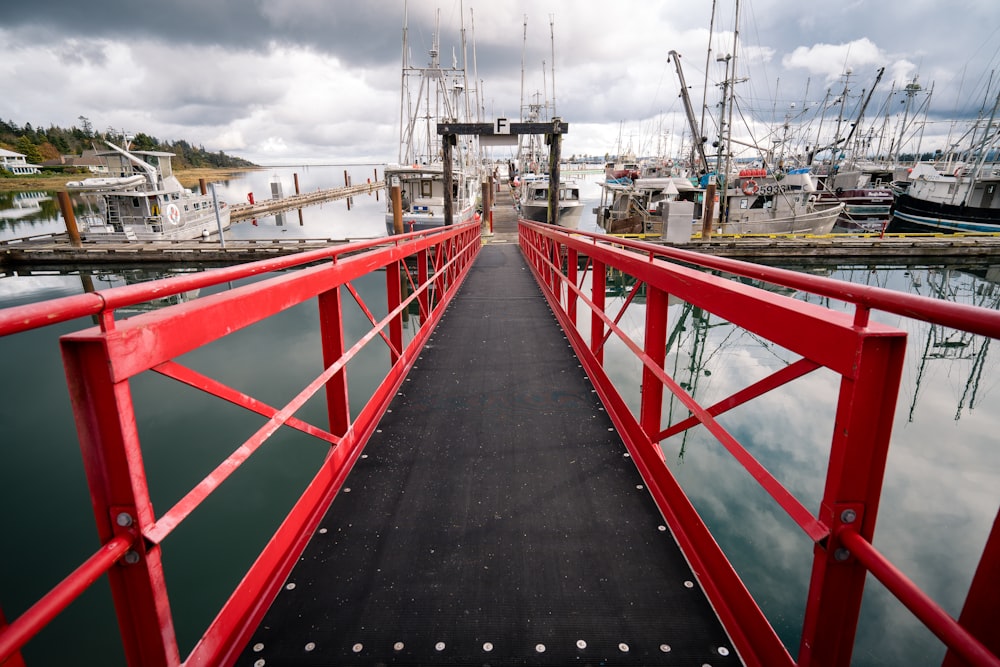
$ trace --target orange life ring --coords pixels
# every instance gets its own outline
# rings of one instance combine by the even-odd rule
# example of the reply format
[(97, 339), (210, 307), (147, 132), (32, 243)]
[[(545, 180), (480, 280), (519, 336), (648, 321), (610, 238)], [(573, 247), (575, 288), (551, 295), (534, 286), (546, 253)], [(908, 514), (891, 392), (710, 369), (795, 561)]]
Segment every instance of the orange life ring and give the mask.
[(749, 195), (755, 195), (759, 190), (757, 183), (752, 179), (748, 179), (744, 184), (742, 190), (744, 194)]

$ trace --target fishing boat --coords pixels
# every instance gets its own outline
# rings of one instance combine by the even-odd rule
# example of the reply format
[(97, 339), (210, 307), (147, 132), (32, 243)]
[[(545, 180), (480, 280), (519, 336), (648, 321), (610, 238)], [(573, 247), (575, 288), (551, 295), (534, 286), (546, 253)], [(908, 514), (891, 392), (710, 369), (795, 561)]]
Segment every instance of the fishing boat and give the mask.
[(194, 192), (183, 187), (173, 174), (171, 160), (174, 154), (170, 152), (130, 150), (105, 142), (113, 150), (98, 153), (98, 157), (107, 162), (110, 175), (68, 182), (67, 189), (94, 195), (98, 201), (97, 213), (81, 216), (81, 239), (88, 241), (111, 241), (115, 242), (201, 239), (221, 232), (230, 226), (230, 210), (226, 203), (207, 193)]
[(893, 208), (889, 231), (896, 232), (978, 233), (1000, 233), (1000, 198), (997, 194), (1000, 183), (1000, 164), (958, 164), (949, 172), (941, 172), (929, 163), (919, 163), (912, 169), (906, 190), (897, 196)]
[(668, 177), (638, 178), (628, 184), (616, 180), (605, 182), (602, 186), (602, 197), (599, 205), (595, 210), (598, 225), (610, 234), (662, 234), (665, 214), (668, 218), (668, 228), (673, 219), (686, 229), (685, 240), (689, 240), (693, 229), (694, 201), (679, 199), (680, 193), (672, 178)]
[[(538, 222), (548, 222), (548, 213), (550, 184), (549, 177), (544, 174), (527, 174), (519, 183), (519, 197), (520, 217)], [(578, 230), (584, 208), (580, 195), (580, 185), (574, 180), (560, 177), (559, 181), (557, 225)]]
[[(386, 227), (389, 236), (397, 232), (390, 189), (399, 186), (401, 195), (403, 232), (422, 231), (445, 225), (445, 171), (440, 137), (436, 134), (436, 123), (441, 122), (463, 122), (471, 118), (470, 103), (467, 95), (468, 79), (465, 58), (465, 31), (462, 27), (462, 63), (453, 62), (452, 67), (442, 67), (440, 60), (440, 34), (436, 27), (429, 52), (430, 62), (426, 67), (415, 66), (410, 61), (405, 14), (404, 9), (402, 78), (400, 116), (400, 150), (397, 164), (387, 164), (384, 171), (387, 192)], [(452, 222), (457, 224), (474, 219), (481, 185), (477, 144), (474, 137), (463, 137), (452, 151), (451, 179), (452, 183)]]
[[(758, 166), (741, 169), (732, 174), (732, 139), (729, 122), (719, 122), (720, 132), (717, 144), (719, 151), (712, 166), (708, 160), (701, 142), (696, 142), (698, 166), (703, 175), (697, 183), (701, 191), (696, 197), (695, 216), (702, 219), (707, 197), (712, 196), (712, 214), (707, 226), (715, 234), (826, 234), (831, 232), (844, 208), (842, 202), (823, 202), (819, 200), (817, 184), (809, 168), (797, 168), (785, 172), (766, 167), (768, 156), (761, 156)], [(670, 50), (670, 55), (676, 67), (686, 114), (693, 137), (704, 136), (695, 117), (678, 53)], [(735, 66), (728, 55), (723, 60), (727, 68), (719, 119), (726, 119), (726, 109), (733, 106), (732, 92), (735, 82)]]
[[(584, 209), (580, 196), (580, 186), (578, 182), (559, 173), (558, 181), (557, 204), (551, 216), (549, 212), (550, 196), (550, 164), (543, 138), (537, 135), (528, 135), (525, 142), (519, 139), (517, 162), (522, 171), (518, 176), (513, 192), (520, 217), (532, 221), (555, 224), (572, 229), (578, 229)], [(550, 42), (552, 50), (552, 61), (551, 78), (553, 83), (551, 103), (546, 89), (543, 102), (535, 101), (525, 105), (522, 87), (521, 121), (531, 123), (546, 123), (556, 118), (554, 81), (555, 75), (554, 20), (550, 15)], [(522, 83), (524, 79), (524, 64), (522, 51)], [(525, 17), (525, 41), (527, 32), (527, 18)]]

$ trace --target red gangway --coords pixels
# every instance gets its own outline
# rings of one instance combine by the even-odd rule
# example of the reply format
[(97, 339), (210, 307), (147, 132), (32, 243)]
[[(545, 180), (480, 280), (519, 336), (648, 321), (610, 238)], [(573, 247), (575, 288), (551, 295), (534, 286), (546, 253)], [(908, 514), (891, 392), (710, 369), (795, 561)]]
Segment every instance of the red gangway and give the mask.
[[(102, 548), (29, 609), (0, 627), (0, 663), (21, 665), (20, 648), (103, 574), (108, 573), (127, 659), (133, 665), (232, 664), (279, 587), (471, 265), (480, 249), (479, 226), (470, 224), (430, 233), (418, 233), (31, 305), (0, 312), (0, 336), (86, 315), (97, 315), (100, 326), (62, 338), (63, 355)], [(746, 664), (849, 665), (865, 576), (870, 571), (950, 647), (949, 664), (999, 665), (997, 638), (990, 630), (1000, 578), (1000, 529), (995, 525), (959, 622), (955, 621), (871, 546), (903, 353), (903, 332), (868, 321), (873, 308), (1000, 338), (1000, 313), (670, 249), (522, 222), (520, 232), (522, 252), (620, 431), (639, 469)], [(192, 651), (182, 659), (177, 643), (161, 563), (167, 537), (283, 424), (329, 442), (329, 454), (300, 498)], [(659, 442), (696, 424), (707, 427), (815, 544), (812, 580), (797, 660), (792, 659), (662, 460)], [(263, 415), (268, 422), (169, 510), (157, 516), (150, 503), (128, 380), (149, 369)], [(714, 419), (724, 412), (822, 367), (841, 375), (836, 424), (822, 505), (814, 516)], [(178, 364), (176, 357), (311, 298), (319, 303), (324, 369), (290, 403), (277, 409)], [(800, 354), (801, 360), (713, 405), (700, 406), (664, 369), (668, 294), (679, 297)], [(643, 340), (634, 340), (618, 325), (629, 302), (615, 315), (605, 310), (605, 278), (608, 268), (624, 272), (645, 285), (646, 311)], [(345, 366), (365, 345), (383, 345), (391, 360), (389, 371), (358, 415), (350, 414)], [(603, 349), (612, 335), (625, 344), (644, 365), (640, 414), (633, 414), (603, 368)], [(272, 271), (286, 271), (267, 280), (123, 320), (114, 320), (115, 310), (147, 300)], [(688, 268), (685, 264), (756, 278), (856, 304), (853, 317)], [(386, 271), (387, 312), (379, 319), (363, 304), (350, 282), (377, 269)], [(350, 293), (370, 315), (371, 331), (348, 347), (342, 322), (342, 290)], [(328, 428), (307, 424), (293, 416), (306, 399), (322, 389), (326, 389)], [(693, 416), (676, 424), (662, 425), (664, 388), (681, 399)], [(421, 326), (409, 341), (403, 339), (402, 313), (418, 303)], [(580, 309), (589, 310), (589, 332), (576, 328)]]

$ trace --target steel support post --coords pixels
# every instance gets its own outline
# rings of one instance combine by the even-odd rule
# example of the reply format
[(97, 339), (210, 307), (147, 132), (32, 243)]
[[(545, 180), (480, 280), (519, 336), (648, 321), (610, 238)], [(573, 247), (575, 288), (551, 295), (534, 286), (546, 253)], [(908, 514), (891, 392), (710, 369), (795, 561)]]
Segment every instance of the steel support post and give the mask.
[[(324, 367), (329, 368), (343, 356), (345, 351), (345, 341), (343, 327), (343, 308), (339, 286), (318, 296), (320, 332)], [(350, 424), (349, 390), (345, 368), (334, 375), (326, 384), (326, 398), (330, 432), (338, 436), (345, 435)]]
[[(387, 265), (385, 270), (386, 278), (387, 312), (391, 313), (395, 309), (399, 307), (402, 301), (400, 283), (400, 265), (398, 261)], [(389, 324), (390, 358), (390, 364), (394, 366), (399, 359), (403, 348), (402, 321), (402, 314), (400, 313), (390, 319)]]
[[(644, 353), (648, 358), (648, 362), (656, 365), (659, 369), (663, 370), (666, 352), (668, 297), (662, 289), (647, 285), (646, 290), (646, 313), (644, 343)], [(650, 368), (644, 363), (642, 377), (642, 391), (640, 411), (640, 425), (649, 439), (657, 437), (661, 427), (663, 395), (664, 387), (662, 383)]]
[(594, 304), (594, 309), (591, 314), (590, 349), (597, 362), (603, 366), (604, 354), (604, 323), (599, 314), (606, 312), (606, 267), (603, 262), (593, 259), (591, 275), (592, 291), (591, 299)]
[(112, 363), (104, 336), (90, 332), (63, 337), (61, 344), (69, 390), (100, 541), (104, 543), (125, 531), (135, 534), (132, 550), (108, 573), (127, 662), (131, 666), (156, 667), (180, 664), (180, 658), (167, 595), (159, 544), (148, 545), (140, 534), (155, 523), (155, 515), (150, 501), (128, 381), (113, 382), (110, 372)]
[(867, 570), (838, 542), (837, 535), (841, 527), (848, 524), (870, 543), (873, 537), (905, 351), (905, 338), (901, 336), (866, 336), (862, 334), (859, 338), (854, 377), (842, 376), (826, 484), (818, 519), (832, 530), (826, 544), (818, 542), (814, 548), (814, 559), (798, 660), (798, 665), (849, 666), (851, 658)]

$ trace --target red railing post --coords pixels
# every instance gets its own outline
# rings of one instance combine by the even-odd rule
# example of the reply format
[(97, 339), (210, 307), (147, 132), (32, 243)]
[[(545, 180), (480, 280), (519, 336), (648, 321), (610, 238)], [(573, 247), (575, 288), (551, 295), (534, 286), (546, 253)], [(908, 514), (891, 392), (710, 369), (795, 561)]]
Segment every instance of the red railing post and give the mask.
[[(996, 620), (1000, 614), (1000, 558), (1000, 512), (998, 512), (969, 589), (968, 595), (959, 619), (959, 623), (996, 655), (1000, 655), (1000, 633), (996, 632), (997, 626)], [(949, 650), (941, 667), (960, 667), (966, 663), (955, 651)]]
[[(666, 355), (668, 296), (662, 289), (646, 285), (646, 313), (643, 352), (659, 369), (663, 369)], [(640, 412), (640, 423), (648, 438), (653, 438), (660, 432), (664, 385), (647, 365), (643, 365), (642, 380), (642, 390)]]
[(901, 374), (906, 343), (903, 337), (861, 336), (853, 376), (842, 376), (825, 490), (817, 518), (832, 529), (827, 544), (816, 544), (798, 660), (798, 665), (846, 666), (850, 663), (867, 571), (837, 540), (838, 529), (845, 524), (851, 524), (869, 544), (873, 537)]
[[(341, 293), (339, 286), (318, 295), (320, 333), (324, 367), (328, 368), (344, 355), (345, 347)], [(351, 420), (346, 367), (334, 375), (326, 384), (326, 398), (330, 432), (341, 437), (347, 432)]]
[(606, 267), (604, 263), (596, 259), (592, 259), (592, 269), (591, 273), (592, 293), (591, 299), (594, 304), (594, 309), (591, 314), (590, 349), (598, 364), (603, 365), (604, 355), (604, 347), (603, 342), (605, 333), (604, 322), (599, 313), (605, 312), (606, 302)]
[[(418, 287), (426, 286), (428, 281), (428, 253), (426, 249), (418, 250), (417, 257), (417, 277)], [(421, 320), (421, 325), (428, 318), (431, 311), (430, 289), (424, 289), (419, 293), (418, 298)]]
[[(386, 265), (386, 280), (387, 312), (391, 312), (400, 306), (402, 301), (400, 280), (401, 276), (400, 265), (398, 261)], [(389, 324), (390, 362), (393, 366), (399, 359), (403, 347), (402, 324), (402, 312), (391, 318)]]
[(577, 310), (577, 294), (571, 287), (577, 285), (578, 275), (578, 251), (574, 248), (569, 248), (567, 255), (567, 278), (568, 282), (566, 310), (569, 321), (576, 324)]
[[(62, 337), (61, 344), (68, 385), (100, 540), (104, 544), (124, 530), (138, 535), (156, 520), (150, 502), (128, 380), (114, 382), (111, 376), (111, 360), (105, 335), (91, 331)], [(109, 570), (108, 574), (128, 665), (155, 667), (181, 664), (167, 594), (159, 545), (149, 545), (139, 536), (125, 558)]]

